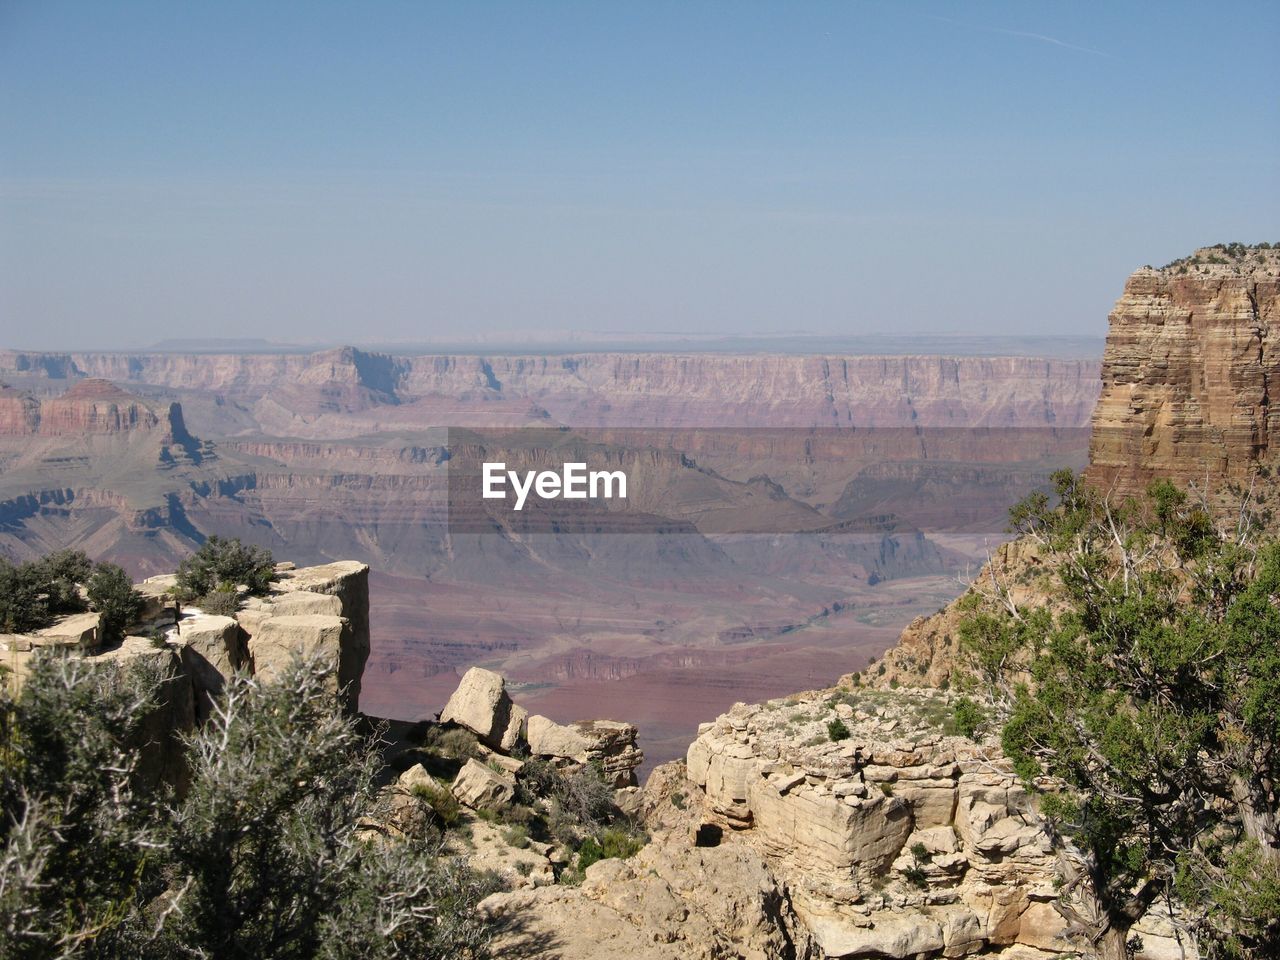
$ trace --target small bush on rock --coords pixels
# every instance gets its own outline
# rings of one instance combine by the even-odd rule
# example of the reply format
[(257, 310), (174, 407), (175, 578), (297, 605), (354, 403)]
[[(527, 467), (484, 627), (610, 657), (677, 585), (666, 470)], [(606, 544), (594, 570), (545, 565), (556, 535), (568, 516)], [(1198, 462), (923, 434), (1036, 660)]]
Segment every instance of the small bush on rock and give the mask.
[(177, 569), (177, 585), (181, 594), (189, 598), (202, 597), (219, 588), (245, 585), (252, 594), (264, 594), (275, 577), (274, 562), (270, 551), (260, 547), (244, 544), (238, 538), (226, 539), (211, 535), (196, 552), (182, 561)]
[(620, 828), (609, 828), (597, 836), (586, 837), (579, 849), (578, 858), (578, 866), (581, 871), (601, 860), (614, 858), (625, 859), (633, 855), (643, 847), (645, 842), (643, 838)]
[(141, 612), (143, 603), (142, 596), (135, 590), (131, 579), (122, 568), (113, 564), (100, 563), (94, 569), (86, 585), (86, 591), (91, 608), (100, 614), (99, 635), (100, 642), (114, 643), (122, 639), (129, 624), (135, 621)]
[(234, 617), (239, 609), (239, 597), (237, 591), (233, 588), (227, 589), (220, 587), (196, 600), (196, 604), (205, 614)]
[(986, 718), (984, 711), (979, 707), (977, 703), (968, 697), (962, 697), (954, 706), (952, 721), (956, 732), (968, 738), (973, 739)]

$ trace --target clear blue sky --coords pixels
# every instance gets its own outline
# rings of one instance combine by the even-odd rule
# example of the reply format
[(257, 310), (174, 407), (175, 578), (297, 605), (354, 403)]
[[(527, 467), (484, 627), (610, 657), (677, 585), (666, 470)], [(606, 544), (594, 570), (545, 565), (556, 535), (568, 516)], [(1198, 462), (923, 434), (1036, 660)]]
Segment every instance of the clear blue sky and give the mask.
[(606, 3), (73, 2), (0, 0), (0, 346), (133, 346), (172, 336), (262, 336), (284, 340), (418, 340), (493, 332), (590, 331), (1098, 333), (1128, 271), (1216, 241), (1280, 239), (1280, 3), (1243, 3)]

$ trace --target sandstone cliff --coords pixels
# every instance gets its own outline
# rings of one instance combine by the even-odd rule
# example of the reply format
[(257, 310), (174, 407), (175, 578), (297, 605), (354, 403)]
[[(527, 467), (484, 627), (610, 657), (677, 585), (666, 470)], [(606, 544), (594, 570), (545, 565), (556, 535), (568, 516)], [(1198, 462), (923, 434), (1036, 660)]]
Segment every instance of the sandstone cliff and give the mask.
[(1102, 369), (1103, 390), (1094, 413), (1088, 477), (1099, 486), (1123, 493), (1140, 492), (1153, 477), (1170, 477), (1184, 485), (1194, 483), (1216, 494), (1227, 480), (1248, 481), (1260, 465), (1273, 466), (1280, 455), (1280, 410), (1271, 394), (1280, 373), (1280, 248), (1228, 246), (1206, 248), (1161, 268), (1141, 268), (1130, 277), (1111, 315)]

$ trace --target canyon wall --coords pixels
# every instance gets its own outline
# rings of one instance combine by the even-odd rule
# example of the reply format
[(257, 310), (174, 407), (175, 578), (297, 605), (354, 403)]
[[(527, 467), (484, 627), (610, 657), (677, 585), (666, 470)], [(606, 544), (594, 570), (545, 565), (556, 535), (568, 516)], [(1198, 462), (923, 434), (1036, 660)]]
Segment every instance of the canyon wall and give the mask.
[(1088, 477), (1098, 486), (1124, 494), (1141, 492), (1153, 477), (1169, 477), (1183, 485), (1196, 484), (1216, 496), (1226, 481), (1247, 481), (1260, 467), (1273, 465), (1280, 454), (1280, 409), (1271, 393), (1280, 381), (1280, 249), (1237, 246), (1208, 248), (1159, 269), (1147, 267), (1134, 272), (1112, 312), (1102, 367), (1102, 392), (1093, 416)]
[(106, 380), (91, 378), (73, 382), (65, 392), (57, 396), (43, 399), (5, 385), (0, 385), (0, 437), (79, 437), (98, 434), (114, 434), (135, 431), (158, 431), (170, 442), (188, 439), (179, 403), (151, 404)]
[[(255, 426), (277, 435), (320, 437), (346, 436), (399, 426), (526, 425), (710, 427), (755, 426), (1084, 426), (1097, 396), (1097, 363), (1091, 360), (1012, 357), (878, 356), (739, 356), (712, 354), (592, 354), (541, 356), (388, 356), (346, 347), (314, 354), (229, 355), (76, 353), (59, 355), (0, 351), (0, 378), (27, 384), (92, 377), (167, 389), (185, 400), (188, 393), (212, 393), (249, 411)], [(216, 423), (216, 410), (201, 410), (211, 422), (192, 422), (197, 435), (219, 436), (230, 422)]]

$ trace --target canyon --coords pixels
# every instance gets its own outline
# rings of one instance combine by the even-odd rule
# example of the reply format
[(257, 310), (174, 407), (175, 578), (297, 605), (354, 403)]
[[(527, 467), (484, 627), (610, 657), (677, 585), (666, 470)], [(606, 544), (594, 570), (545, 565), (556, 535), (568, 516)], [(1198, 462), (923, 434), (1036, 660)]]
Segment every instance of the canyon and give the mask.
[[(831, 356), (620, 353), (394, 356), (345, 347), (310, 353), (0, 353), (0, 551), (19, 560), (71, 545), (123, 564), (137, 577), (165, 572), (209, 533), (242, 537), (305, 564), (358, 556), (368, 562), (377, 611), (363, 699), (375, 713), (412, 719), (438, 712), (461, 670), (477, 664), (502, 671), (533, 708), (561, 722), (596, 714), (601, 703), (647, 731), (649, 764), (680, 755), (699, 721), (744, 698), (765, 699), (859, 667), (892, 643), (902, 625), (948, 601), (961, 577), (1006, 538), (1004, 510), (1058, 467), (1084, 465), (1088, 419), (1098, 389), (1097, 362), (1072, 356)], [(623, 467), (633, 479), (624, 511), (570, 516), (538, 509), (465, 512), (450, 502), (450, 477), (481, 452), (520, 471), (559, 468), (573, 448)]]
[[(1024, 960), (1096, 955), (1067, 916), (1100, 921), (1064, 878), (1063, 846), (992, 729), (957, 730), (959, 630), (973, 592), (956, 600), (961, 565), (984, 560), (973, 582), (1007, 583), (1011, 603), (1042, 605), (1043, 546), (1032, 537), (1010, 541), (995, 517), (1083, 448), (1087, 433), (994, 391), (970, 413), (1004, 423), (965, 427), (883, 422), (872, 427), (759, 424), (708, 430), (668, 424), (419, 425), (421, 430), (326, 438), (216, 433), (217, 419), (196, 429), (159, 387), (33, 376), (5, 393), (2, 544), (18, 556), (53, 536), (134, 552), (134, 562), (158, 563), (205, 533), (226, 531), (330, 559), (317, 569), (283, 564), (269, 597), (248, 601), (234, 620), (191, 612), (180, 637), (193, 689), (211, 692), (239, 655), (266, 678), (285, 652), (314, 644), (346, 672), (351, 710), (472, 731), (483, 749), (446, 784), (430, 778), (408, 747), (388, 789), (410, 798), (415, 785), (452, 791), (473, 831), (469, 857), (500, 872), (508, 886), (480, 906), (497, 927), (500, 949), (572, 960), (611, 951), (644, 958), (928, 958), (979, 955)], [(1274, 355), (1265, 349), (1280, 263), (1269, 248), (1209, 249), (1160, 270), (1138, 270), (1113, 313), (1086, 477), (1098, 492), (1121, 497), (1164, 475), (1218, 489), (1246, 481), (1264, 503), (1274, 487), (1266, 429)], [(555, 882), (567, 863), (553, 844), (510, 844), (498, 828), (529, 756), (570, 765), (596, 764), (650, 841), (635, 854), (583, 867), (577, 887)], [(579, 516), (536, 508), (533, 522), (496, 509), (455, 516), (450, 470), (501, 452), (504, 462), (529, 470), (579, 454), (635, 471), (639, 502)], [(1124, 952), (1138, 960), (1197, 957), (1172, 900), (1138, 917)], [(356, 542), (374, 569), (329, 554)], [(865, 666), (885, 634), (899, 637), (875, 670)], [(1221, 384), (1260, 384), (1261, 393), (1223, 391)], [(406, 740), (436, 725), (398, 725)], [(83, 644), (72, 623), (60, 643)]]

